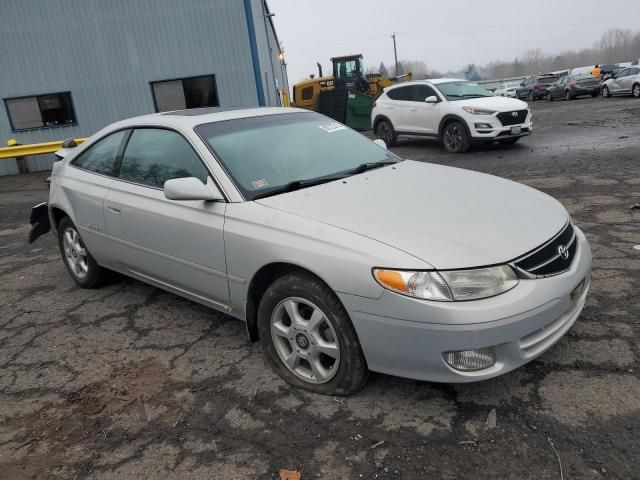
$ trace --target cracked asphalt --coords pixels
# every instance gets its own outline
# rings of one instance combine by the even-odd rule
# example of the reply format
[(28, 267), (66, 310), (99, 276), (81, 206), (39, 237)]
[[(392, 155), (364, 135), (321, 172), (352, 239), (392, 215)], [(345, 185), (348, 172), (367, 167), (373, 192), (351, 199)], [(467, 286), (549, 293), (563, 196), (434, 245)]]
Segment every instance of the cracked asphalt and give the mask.
[(0, 178), (0, 479), (277, 479), (280, 467), (302, 472), (302, 479), (415, 478), (444, 479), (560, 479), (564, 479), (640, 478), (640, 302), (640, 249), (640, 210), (630, 208), (640, 202), (640, 102), (629, 97), (532, 104), (537, 126), (534, 135), (515, 145), (482, 147), (466, 155), (448, 155), (433, 141), (403, 141), (393, 150), (403, 157), (468, 168), (520, 181), (553, 195), (566, 206), (591, 243), (594, 255), (593, 283), (584, 311), (568, 335), (549, 351), (520, 370), (478, 384), (448, 385), (411, 381), (372, 373), (365, 389), (348, 399), (318, 396), (289, 387), (269, 370), (258, 345), (247, 342), (243, 324), (199, 305), (120, 275), (103, 288), (85, 291), (76, 287), (64, 268), (51, 234), (27, 245), (29, 207), (46, 199), (45, 173)]

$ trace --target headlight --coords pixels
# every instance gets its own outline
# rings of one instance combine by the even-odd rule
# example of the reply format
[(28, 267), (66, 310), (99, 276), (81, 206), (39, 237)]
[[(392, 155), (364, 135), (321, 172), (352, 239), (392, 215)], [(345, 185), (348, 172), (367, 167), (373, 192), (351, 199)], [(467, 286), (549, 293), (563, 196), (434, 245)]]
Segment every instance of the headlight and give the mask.
[(465, 105), (462, 109), (468, 113), (475, 115), (491, 115), (495, 113), (496, 113), (496, 111), (485, 109), (466, 106)]
[(475, 300), (494, 296), (505, 292), (515, 287), (518, 283), (518, 279), (514, 271), (509, 266), (501, 266), (467, 270), (433, 271), (401, 271), (382, 269), (374, 269), (373, 274), (378, 283), (385, 288), (394, 292), (411, 297), (428, 300), (441, 301), (456, 301)]

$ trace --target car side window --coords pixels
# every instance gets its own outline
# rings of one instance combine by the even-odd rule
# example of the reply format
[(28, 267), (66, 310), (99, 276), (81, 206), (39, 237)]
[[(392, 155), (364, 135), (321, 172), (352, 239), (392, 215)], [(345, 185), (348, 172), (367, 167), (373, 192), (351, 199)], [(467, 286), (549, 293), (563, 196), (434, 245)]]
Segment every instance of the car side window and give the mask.
[(405, 87), (394, 88), (387, 93), (388, 97), (394, 100), (407, 101), (414, 101), (414, 90), (413, 86), (403, 86)]
[(128, 142), (123, 156), (119, 174), (120, 179), (159, 188), (163, 188), (165, 182), (170, 179), (190, 177), (194, 177), (206, 184), (208, 173), (201, 160), (186, 140), (178, 133), (170, 130), (153, 128), (141, 128), (134, 130)]
[(79, 168), (104, 175), (113, 175), (114, 171), (114, 166), (117, 155), (123, 139), (128, 131), (122, 130), (109, 135), (89, 147), (70, 163)]
[(437, 96), (433, 88), (429, 86), (425, 85), (416, 85), (414, 91), (414, 96), (415, 94), (414, 100), (418, 102), (424, 102), (427, 97), (433, 96)]
[(627, 76), (629, 74), (629, 70), (627, 69), (625, 69), (618, 73), (617, 78), (621, 78)]

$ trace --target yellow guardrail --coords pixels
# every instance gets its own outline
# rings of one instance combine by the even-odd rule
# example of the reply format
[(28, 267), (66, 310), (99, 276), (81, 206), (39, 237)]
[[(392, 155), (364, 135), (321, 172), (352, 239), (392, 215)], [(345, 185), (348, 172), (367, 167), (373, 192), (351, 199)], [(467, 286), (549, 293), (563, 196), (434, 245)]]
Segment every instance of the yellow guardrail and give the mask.
[[(0, 159), (15, 158), (45, 154), (54, 153), (62, 148), (63, 141), (54, 141), (52, 142), (48, 142), (25, 145), (14, 144), (13, 146), (4, 147), (0, 147)], [(86, 140), (86, 138), (77, 138), (75, 140), (76, 144), (80, 144)]]

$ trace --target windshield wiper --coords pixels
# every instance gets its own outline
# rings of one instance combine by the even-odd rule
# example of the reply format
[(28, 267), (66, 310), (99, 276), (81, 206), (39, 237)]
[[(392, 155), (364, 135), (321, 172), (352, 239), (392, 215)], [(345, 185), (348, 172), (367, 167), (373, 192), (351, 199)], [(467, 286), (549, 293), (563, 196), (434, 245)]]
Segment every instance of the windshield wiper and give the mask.
[(305, 180), (300, 179), (291, 181), (284, 185), (256, 195), (252, 198), (255, 200), (278, 194), (290, 192), (304, 188), (334, 181), (345, 177), (343, 174), (338, 176), (322, 177), (320, 178)]
[(381, 161), (379, 162), (370, 162), (361, 164), (355, 168), (347, 172), (348, 175), (353, 175), (365, 172), (372, 169), (378, 168), (383, 166), (398, 163), (394, 161)]

